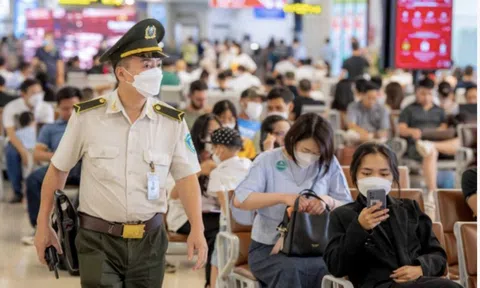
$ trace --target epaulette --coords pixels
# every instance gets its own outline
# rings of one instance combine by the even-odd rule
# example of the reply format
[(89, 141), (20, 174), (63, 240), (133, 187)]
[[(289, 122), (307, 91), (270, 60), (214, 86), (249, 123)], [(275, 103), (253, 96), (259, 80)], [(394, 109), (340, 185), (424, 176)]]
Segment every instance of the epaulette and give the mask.
[(106, 102), (107, 102), (105, 98), (97, 98), (95, 99), (83, 102), (76, 104), (74, 104), (74, 108), (76, 113), (80, 113), (97, 108), (102, 106), (106, 104)]
[(184, 112), (175, 109), (161, 104), (155, 104), (153, 107), (155, 112), (162, 115), (166, 116), (172, 119), (180, 122), (183, 121), (184, 116)]

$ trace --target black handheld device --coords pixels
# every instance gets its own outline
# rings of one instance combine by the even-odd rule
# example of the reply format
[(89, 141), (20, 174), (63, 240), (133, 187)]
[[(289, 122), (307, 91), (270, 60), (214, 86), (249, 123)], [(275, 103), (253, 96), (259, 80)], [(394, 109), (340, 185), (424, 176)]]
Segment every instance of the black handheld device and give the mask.
[(59, 279), (58, 271), (59, 259), (57, 252), (54, 246), (50, 246), (46, 249), (45, 254), (45, 259), (48, 265), (49, 269), (49, 271), (54, 271), (56, 279)]
[(379, 202), (383, 204), (382, 205), (380, 209), (386, 209), (386, 191), (383, 189), (372, 189), (367, 191), (367, 207), (369, 207), (373, 206)]

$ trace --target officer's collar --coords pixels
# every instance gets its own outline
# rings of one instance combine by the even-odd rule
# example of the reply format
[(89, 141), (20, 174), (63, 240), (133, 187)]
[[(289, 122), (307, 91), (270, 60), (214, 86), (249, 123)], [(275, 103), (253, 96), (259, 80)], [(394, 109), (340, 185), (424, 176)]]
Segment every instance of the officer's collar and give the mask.
[[(124, 111), (124, 107), (118, 96), (118, 91), (117, 89), (110, 93), (111, 94), (108, 101), (108, 105), (106, 111), (107, 114), (111, 114), (118, 113)], [(140, 119), (144, 117), (146, 115), (149, 119), (154, 120), (157, 118), (157, 114), (153, 110), (154, 100), (149, 97), (148, 97), (142, 112), (139, 118)]]

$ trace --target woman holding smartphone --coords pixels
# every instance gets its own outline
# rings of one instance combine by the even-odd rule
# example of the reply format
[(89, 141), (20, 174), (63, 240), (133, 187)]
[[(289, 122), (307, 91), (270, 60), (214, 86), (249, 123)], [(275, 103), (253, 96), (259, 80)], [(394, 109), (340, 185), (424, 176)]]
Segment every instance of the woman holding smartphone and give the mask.
[[(348, 276), (353, 283), (355, 287), (365, 287), (391, 288), (395, 287), (410, 288), (420, 287), (425, 288), (452, 288), (461, 286), (450, 280), (441, 278), (447, 266), (446, 254), (432, 230), (432, 221), (420, 208), (417, 202), (409, 199), (396, 199), (388, 196), (393, 182), (399, 184), (399, 174), (396, 156), (388, 147), (382, 144), (366, 143), (358, 147), (354, 154), (350, 169), (352, 180), (360, 193), (356, 201), (333, 210), (331, 214), (329, 231), (330, 241), (326, 248), (324, 256), (329, 272), (338, 277)], [(386, 200), (386, 209), (381, 209), (382, 203), (377, 203), (371, 207), (367, 207), (367, 195), (369, 190), (384, 190), (387, 195)]]

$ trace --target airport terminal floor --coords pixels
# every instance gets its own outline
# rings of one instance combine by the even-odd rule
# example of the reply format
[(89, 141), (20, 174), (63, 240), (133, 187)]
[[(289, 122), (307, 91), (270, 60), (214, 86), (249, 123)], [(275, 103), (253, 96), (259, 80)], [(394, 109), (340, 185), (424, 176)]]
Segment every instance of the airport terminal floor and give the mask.
[[(2, 222), (0, 232), (0, 288), (25, 288), (30, 287), (47, 288), (56, 288), (79, 287), (79, 277), (70, 276), (67, 271), (59, 271), (59, 280), (55, 279), (53, 272), (49, 272), (47, 267), (39, 263), (34, 246), (26, 246), (21, 243), (20, 238), (33, 232), (28, 224), (28, 220), (25, 216), (26, 205), (9, 205), (8, 203), (0, 202), (0, 218)], [(187, 261), (186, 256), (181, 255), (179, 256), (167, 256), (167, 260), (178, 268), (175, 273), (166, 273), (163, 287), (174, 288), (199, 287), (203, 287), (204, 283), (203, 277), (203, 270), (197, 271), (192, 271), (193, 264)]]

